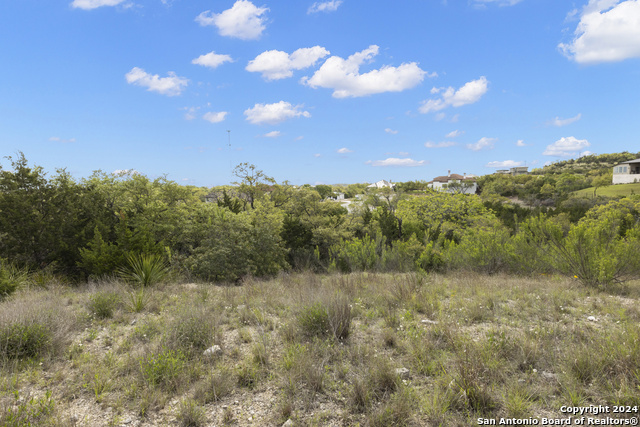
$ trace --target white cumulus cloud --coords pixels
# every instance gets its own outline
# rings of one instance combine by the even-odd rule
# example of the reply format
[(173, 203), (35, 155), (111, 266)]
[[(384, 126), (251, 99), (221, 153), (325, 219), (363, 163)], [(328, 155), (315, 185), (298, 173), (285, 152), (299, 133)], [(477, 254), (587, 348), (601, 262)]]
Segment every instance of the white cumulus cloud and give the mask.
[(307, 111), (301, 111), (302, 105), (294, 106), (288, 102), (280, 101), (281, 102), (270, 104), (255, 104), (253, 108), (245, 110), (244, 113), (247, 118), (246, 120), (253, 124), (276, 124), (292, 118), (303, 117), (309, 118), (312, 115)]
[(229, 55), (223, 54), (217, 54), (213, 51), (206, 54), (204, 54), (192, 60), (192, 64), (200, 65), (214, 69), (226, 62), (233, 62), (233, 59)]
[(333, 89), (333, 98), (359, 97), (386, 92), (400, 92), (414, 87), (423, 81), (426, 72), (419, 68), (416, 62), (404, 63), (397, 67), (387, 66), (361, 74), (359, 70), (361, 65), (372, 61), (379, 51), (379, 47), (375, 44), (366, 49), (350, 56), (346, 59), (337, 56), (333, 56), (326, 60), (322, 66), (317, 70), (311, 78), (305, 77), (300, 82), (314, 88), (320, 87)]
[(173, 72), (169, 72), (167, 77), (159, 77), (159, 75), (152, 75), (146, 72), (142, 69), (138, 67), (135, 67), (125, 75), (126, 80), (128, 83), (147, 88), (147, 90), (170, 96), (180, 95), (182, 91), (188, 84), (188, 79), (179, 77)]
[(457, 90), (453, 87), (443, 88), (432, 88), (431, 94), (442, 93), (442, 97), (438, 99), (431, 99), (424, 101), (419, 109), (421, 113), (428, 113), (442, 110), (450, 106), (457, 107), (475, 103), (487, 92), (489, 81), (483, 76), (478, 79), (468, 82), (463, 86)]
[(452, 141), (447, 141), (436, 143), (429, 141), (424, 144), (426, 148), (443, 148), (452, 146), (456, 145), (456, 143)]
[(523, 140), (519, 140), (516, 142), (516, 146), (520, 147), (524, 147), (528, 144), (525, 144)]
[(337, 153), (344, 154), (350, 153), (354, 151), (344, 147), (337, 150)]
[(467, 148), (474, 151), (479, 151), (485, 149), (493, 149), (494, 145), (497, 140), (496, 138), (491, 138), (483, 137), (475, 143), (471, 144), (467, 144)]
[(391, 134), (398, 134), (399, 131), (398, 130), (394, 130), (390, 128), (386, 128), (385, 131), (386, 133)]
[(640, 0), (629, 0), (620, 2), (619, 0), (590, 0), (581, 12), (580, 21), (574, 32), (574, 38), (568, 43), (559, 43), (558, 48), (565, 56), (579, 63), (589, 64), (620, 61), (630, 58), (640, 58)]
[(225, 120), (226, 117), (228, 113), (223, 111), (221, 112), (208, 112), (203, 115), (203, 119), (210, 122), (211, 123), (219, 123)]
[(506, 168), (517, 167), (522, 165), (522, 162), (515, 161), (511, 160), (507, 160), (505, 161), (493, 161), (486, 164), (485, 167), (494, 168)]
[(89, 10), (94, 9), (105, 6), (115, 6), (125, 1), (126, 0), (75, 0), (71, 3), (71, 7), (85, 10)]
[(343, 3), (342, 0), (331, 0), (333, 1), (319, 2), (314, 2), (309, 8), (307, 13), (310, 14), (320, 12), (329, 12), (336, 11), (341, 4)]
[(261, 72), (264, 79), (273, 80), (287, 78), (293, 76), (293, 70), (300, 70), (314, 65), (320, 59), (331, 53), (323, 47), (317, 46), (309, 48), (302, 48), (295, 51), (290, 55), (285, 52), (276, 50), (265, 51), (249, 62), (246, 68), (247, 71), (254, 72)]
[(410, 167), (414, 167), (423, 166), (428, 163), (424, 160), (417, 161), (410, 158), (388, 158), (383, 160), (368, 161), (367, 164), (371, 164), (373, 166), (383, 166)]
[(245, 0), (237, 0), (232, 7), (218, 14), (213, 13), (208, 10), (202, 13), (196, 18), (196, 22), (203, 26), (213, 26), (217, 27), (220, 35), (247, 40), (258, 39), (266, 28), (265, 23), (266, 19), (265, 14), (269, 9), (265, 7), (256, 7), (251, 1)]
[(263, 135), (263, 137), (270, 138), (276, 138), (280, 136), (281, 134), (281, 132), (279, 131), (272, 131)]
[(553, 156), (558, 157), (569, 157), (573, 156), (577, 154), (585, 148), (590, 146), (590, 143), (586, 140), (579, 140), (572, 136), (568, 137), (563, 137), (559, 140), (552, 144), (548, 145), (546, 149), (543, 153), (543, 155)]

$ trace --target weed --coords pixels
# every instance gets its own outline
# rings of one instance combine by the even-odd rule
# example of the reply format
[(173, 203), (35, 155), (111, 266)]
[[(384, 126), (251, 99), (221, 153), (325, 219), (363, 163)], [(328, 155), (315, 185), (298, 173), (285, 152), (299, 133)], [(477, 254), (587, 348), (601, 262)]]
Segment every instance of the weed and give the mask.
[(232, 392), (234, 385), (232, 374), (228, 368), (224, 367), (213, 372), (202, 382), (197, 386), (195, 396), (200, 403), (206, 404), (218, 401)]
[(164, 347), (161, 352), (157, 354), (151, 354), (139, 360), (140, 367), (142, 375), (146, 382), (153, 387), (158, 386), (168, 391), (175, 391), (179, 388), (181, 379), (183, 379), (183, 374), (186, 368), (186, 358), (180, 350), (175, 351)]
[(130, 311), (134, 313), (138, 313), (142, 312), (145, 308), (147, 304), (148, 297), (143, 288), (138, 289), (140, 290), (133, 290), (128, 293), (128, 307)]
[(51, 391), (47, 391), (43, 397), (39, 398), (30, 397), (29, 395), (21, 398), (18, 391), (14, 392), (15, 402), (5, 407), (0, 406), (0, 425), (7, 427), (16, 427), (42, 425), (54, 415), (55, 409), (55, 401), (53, 400)]
[(177, 422), (180, 427), (198, 427), (203, 426), (206, 422), (206, 416), (204, 408), (198, 406), (196, 402), (191, 399), (184, 399), (180, 401), (178, 407)]
[(112, 318), (115, 310), (118, 306), (120, 301), (120, 296), (114, 292), (97, 292), (90, 297), (88, 305), (88, 310), (99, 319), (105, 319)]

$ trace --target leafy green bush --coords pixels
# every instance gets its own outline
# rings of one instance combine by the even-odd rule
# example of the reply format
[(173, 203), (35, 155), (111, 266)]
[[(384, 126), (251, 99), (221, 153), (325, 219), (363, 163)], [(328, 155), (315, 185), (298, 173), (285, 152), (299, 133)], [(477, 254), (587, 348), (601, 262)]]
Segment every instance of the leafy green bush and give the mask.
[(553, 266), (556, 270), (568, 276), (573, 276), (589, 287), (606, 287), (612, 283), (628, 281), (640, 277), (640, 259), (637, 255), (640, 251), (640, 201), (626, 198), (590, 210), (584, 218), (570, 228), (566, 234), (560, 225), (542, 217), (532, 219), (526, 225), (526, 231), (531, 237), (532, 243), (536, 245), (540, 251), (548, 251)]

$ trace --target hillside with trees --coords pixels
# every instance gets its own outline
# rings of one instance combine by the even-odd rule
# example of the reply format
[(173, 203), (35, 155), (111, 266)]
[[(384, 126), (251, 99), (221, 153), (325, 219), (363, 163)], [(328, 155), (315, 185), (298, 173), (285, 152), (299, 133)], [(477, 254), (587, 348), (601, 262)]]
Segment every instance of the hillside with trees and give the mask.
[[(214, 190), (181, 186), (163, 177), (152, 179), (137, 173), (99, 173), (77, 181), (62, 169), (51, 175), (19, 155), (0, 169), (0, 425), (89, 425), (265, 425), (329, 425), (471, 425), (480, 417), (535, 417), (542, 413), (562, 417), (557, 408), (568, 402), (639, 406), (640, 350), (637, 301), (640, 296), (640, 196), (579, 199), (567, 195), (603, 176), (568, 172), (517, 176), (491, 175), (479, 179), (481, 195), (430, 191), (419, 181), (382, 189), (367, 189), (365, 185), (300, 187), (278, 182), (254, 165), (244, 163), (235, 168), (237, 182)], [(328, 198), (337, 190), (359, 195), (347, 208)]]

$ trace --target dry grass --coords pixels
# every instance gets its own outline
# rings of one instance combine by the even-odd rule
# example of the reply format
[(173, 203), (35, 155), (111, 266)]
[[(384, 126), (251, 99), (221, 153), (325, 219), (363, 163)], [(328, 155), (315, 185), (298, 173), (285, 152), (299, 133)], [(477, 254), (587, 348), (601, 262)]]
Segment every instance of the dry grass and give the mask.
[[(581, 404), (640, 405), (640, 336), (639, 283), (633, 283), (606, 293), (582, 287), (575, 281), (548, 275), (535, 278), (460, 273), (439, 275), (361, 273), (345, 275), (284, 274), (273, 280), (246, 279), (240, 286), (164, 284), (153, 289), (142, 306), (135, 310), (126, 302), (130, 287), (108, 280), (83, 289), (61, 288), (34, 291), (22, 290), (0, 304), (0, 425), (68, 425), (66, 421), (76, 416), (79, 425), (107, 426), (138, 419), (148, 425), (267, 425), (292, 419), (298, 425), (476, 425), (477, 417), (560, 417), (560, 406)], [(223, 352), (215, 357), (203, 356), (204, 350), (217, 344)], [(102, 305), (112, 308), (99, 315)], [(19, 412), (20, 422), (11, 424)]]

